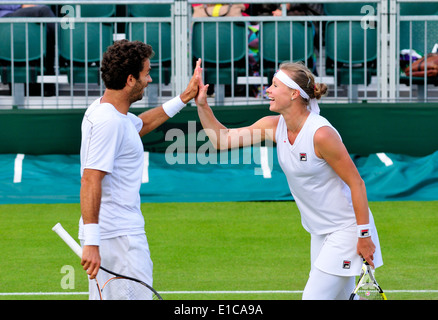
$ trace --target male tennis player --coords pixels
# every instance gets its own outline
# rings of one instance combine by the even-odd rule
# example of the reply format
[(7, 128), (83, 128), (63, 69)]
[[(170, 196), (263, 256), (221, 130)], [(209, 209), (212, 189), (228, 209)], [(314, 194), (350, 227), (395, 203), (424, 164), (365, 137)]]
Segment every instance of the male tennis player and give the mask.
[[(186, 89), (183, 93), (160, 106), (149, 110), (137, 116), (129, 112), (130, 104), (142, 99), (144, 90), (152, 80), (150, 74), (150, 60), (154, 54), (151, 46), (138, 41), (121, 40), (116, 42), (104, 53), (101, 68), (102, 76), (106, 89), (103, 95), (89, 106), (85, 113), (82, 124), (81, 163), (81, 217), (79, 225), (79, 237), (83, 247), (82, 264), (91, 279), (97, 278), (100, 283), (104, 283), (108, 275), (98, 269), (100, 265), (112, 271), (136, 278), (152, 285), (152, 263), (144, 227), (144, 220), (140, 207), (140, 190), (144, 158), (144, 151), (141, 137), (153, 130), (180, 111), (197, 94), (200, 77), (200, 61), (198, 61), (195, 71)], [(95, 284), (90, 282), (90, 299), (98, 299), (99, 295)]]

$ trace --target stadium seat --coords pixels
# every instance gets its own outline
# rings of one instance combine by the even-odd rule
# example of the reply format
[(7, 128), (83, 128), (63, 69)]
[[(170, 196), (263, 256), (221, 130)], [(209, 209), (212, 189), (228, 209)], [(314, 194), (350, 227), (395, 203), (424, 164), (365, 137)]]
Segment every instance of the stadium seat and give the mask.
[(336, 16), (344, 16), (359, 15), (363, 15), (365, 14), (360, 11), (363, 10), (364, 6), (368, 6), (368, 5), (376, 9), (377, 6), (376, 3), (345, 3), (341, 1), (338, 3), (325, 3), (323, 7), (326, 15), (331, 16), (329, 15)]
[[(131, 40), (138, 40), (151, 45), (155, 53), (154, 57), (150, 60), (151, 64), (151, 70), (150, 74), (153, 82), (148, 87), (148, 100), (150, 105), (154, 105), (158, 103), (159, 92), (161, 83), (169, 84), (171, 80), (172, 66), (172, 26), (170, 22), (161, 22), (133, 23), (126, 23), (126, 28), (127, 38)], [(159, 17), (164, 18), (171, 17), (171, 4), (133, 4), (127, 6), (127, 10), (128, 16), (135, 17), (150, 17), (155, 18)]]
[[(68, 75), (69, 80), (71, 76), (71, 63), (73, 63), (73, 83), (100, 83), (100, 74), (99, 67), (102, 54), (113, 41), (113, 25), (102, 23), (100, 28), (100, 23), (83, 23), (75, 22), (74, 29), (66, 28), (68, 29), (60, 28), (59, 33), (60, 72)], [(111, 17), (115, 15), (116, 11), (116, 5), (112, 4), (80, 4), (80, 16), (88, 18), (97, 17)], [(71, 49), (71, 42), (73, 45)]]
[[(171, 74), (171, 54), (172, 50), (171, 39), (171, 24), (167, 22), (149, 22), (145, 23), (128, 23), (126, 26), (127, 38), (131, 40), (138, 40), (151, 45), (155, 53), (154, 57), (151, 60), (151, 65), (152, 69), (150, 74), (154, 83), (159, 83), (158, 82), (167, 84), (170, 82)], [(171, 4), (145, 4), (143, 5), (128, 5), (128, 14), (133, 17), (171, 17)], [(159, 71), (161, 67), (161, 76)]]
[(110, 17), (115, 15), (116, 11), (116, 5), (112, 4), (83, 4), (81, 5), (80, 6), (80, 13), (81, 17)]
[[(150, 60), (151, 64), (151, 75), (153, 82), (157, 82), (161, 79), (161, 83), (169, 84), (171, 76), (171, 25), (168, 23), (148, 22), (150, 23), (133, 23), (128, 26), (127, 34), (129, 39), (133, 41), (138, 40), (151, 45), (155, 53), (154, 57)], [(160, 68), (162, 70), (160, 78), (159, 72)]]
[[(371, 81), (371, 76), (376, 74), (377, 50), (377, 29), (363, 29), (359, 22), (346, 22), (342, 21), (338, 22), (331, 21), (326, 24), (326, 37), (325, 41), (326, 45), (326, 75), (334, 75), (336, 68), (337, 84), (363, 84), (368, 85)], [(352, 49), (350, 58), (350, 45)]]
[[(100, 75), (99, 66), (102, 54), (106, 51), (107, 47), (113, 43), (113, 26), (102, 23), (81, 23), (75, 22), (75, 29), (59, 29), (59, 36), (60, 72), (68, 74), (69, 80), (71, 76), (71, 69), (73, 69), (73, 83), (100, 83)], [(73, 68), (70, 67), (73, 63)]]
[[(2, 39), (2, 44), (0, 47), (0, 58), (1, 78), (3, 83), (9, 83), (13, 82), (18, 83), (36, 83), (37, 76), (41, 74), (41, 59), (44, 55), (46, 46), (46, 29), (45, 25), (41, 28), (41, 24), (31, 23), (0, 23), (0, 39)], [(29, 67), (28, 72), (26, 72), (26, 58), (29, 62)], [(11, 26), (13, 26), (13, 41), (11, 44)], [(41, 49), (41, 33), (43, 36), (43, 45)], [(12, 82), (12, 67), (14, 74), (14, 78)], [(11, 51), (14, 51), (12, 56)]]
[(139, 5), (138, 4), (134, 5), (129, 5), (127, 6), (128, 10), (128, 14), (131, 16), (138, 17), (170, 17), (171, 15), (171, 4), (143, 4)]
[[(261, 56), (263, 56), (263, 74), (271, 79), (278, 68), (279, 63), (286, 61), (301, 61), (306, 62), (309, 68), (312, 69), (314, 65), (313, 61), (314, 45), (314, 27), (312, 23), (302, 22), (264, 22), (261, 27)], [(277, 35), (277, 39), (273, 39), (273, 35)]]
[[(245, 24), (237, 22), (196, 22), (193, 24), (192, 43), (192, 53), (194, 60), (201, 58), (203, 62), (203, 67), (205, 82), (215, 86), (217, 101), (222, 101), (224, 94), (223, 85), (230, 85), (235, 84), (239, 75), (244, 76), (246, 71), (245, 64), (245, 55), (247, 50), (245, 38), (246, 34)], [(220, 88), (220, 93), (216, 90)]]
[[(335, 75), (335, 63), (337, 72), (336, 77), (338, 84), (354, 85), (359, 84), (363, 84), (368, 85), (371, 81), (371, 76), (376, 74), (377, 52), (377, 28), (369, 28), (365, 29), (361, 27), (361, 21), (351, 21), (352, 56), (350, 61), (349, 51), (350, 43), (350, 22), (344, 21), (328, 21), (326, 24), (325, 36), (326, 52), (326, 75)], [(377, 6), (376, 3), (328, 3), (324, 4), (324, 11), (327, 16), (363, 16), (366, 14), (374, 14), (368, 10), (376, 10)], [(365, 38), (367, 42), (365, 49), (364, 45)], [(335, 27), (337, 30), (335, 34)]]

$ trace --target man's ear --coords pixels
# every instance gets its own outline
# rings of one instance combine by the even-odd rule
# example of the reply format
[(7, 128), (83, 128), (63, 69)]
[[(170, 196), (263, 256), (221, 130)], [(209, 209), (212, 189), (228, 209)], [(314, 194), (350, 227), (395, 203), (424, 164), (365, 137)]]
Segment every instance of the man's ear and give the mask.
[(135, 78), (131, 73), (130, 76), (129, 74), (127, 78), (126, 85), (128, 85), (129, 87), (133, 87), (136, 83), (137, 80)]

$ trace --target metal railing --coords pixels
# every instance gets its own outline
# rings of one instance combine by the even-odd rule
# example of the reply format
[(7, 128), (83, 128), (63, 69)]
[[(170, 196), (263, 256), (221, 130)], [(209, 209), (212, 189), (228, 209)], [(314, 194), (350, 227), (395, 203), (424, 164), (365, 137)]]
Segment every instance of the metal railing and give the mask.
[[(7, 46), (11, 57), (9, 61), (0, 55), (0, 78), (0, 108), (85, 108), (105, 90), (104, 86), (100, 79), (99, 62), (106, 45), (115, 40), (123, 38), (134, 39), (133, 33), (144, 35), (137, 40), (148, 42), (154, 41), (157, 54), (151, 68), (156, 71), (153, 82), (145, 91), (146, 98), (136, 103), (133, 107), (146, 107), (159, 105), (184, 89), (192, 73), (194, 59), (201, 57), (204, 62), (204, 77), (214, 88), (209, 99), (213, 105), (234, 105), (258, 104), (266, 102), (264, 91), (270, 82), (273, 74), (283, 60), (302, 60), (317, 76), (317, 82), (325, 82), (329, 87), (329, 93), (322, 102), (345, 103), (365, 101), (381, 102), (416, 101), (436, 101), (436, 77), (417, 77), (407, 76), (403, 73), (405, 65), (400, 66), (400, 50), (414, 48), (412, 40), (428, 39), (435, 30), (432, 26), (438, 19), (435, 15), (407, 15), (400, 11), (404, 3), (418, 3), (413, 0), (370, 0), (365, 3), (355, 0), (328, 0), (294, 1), (300, 3), (332, 4), (337, 3), (361, 4), (361, 11), (354, 15), (332, 14), (313, 16), (287, 16), (284, 3), (282, 16), (207, 17), (203, 18), (192, 17), (192, 3), (208, 4), (216, 1), (197, 0), (109, 1), (94, 0), (84, 1), (42, 1), (38, 4), (69, 6), (74, 10), (52, 18), (0, 18), (0, 29), (5, 29), (9, 37), (1, 46)], [(79, 15), (80, 4), (114, 4), (120, 9), (132, 4), (169, 4), (171, 8), (169, 15), (164, 17), (140, 17), (128, 16), (127, 12), (108, 17), (84, 17)], [(36, 46), (42, 57), (45, 53), (45, 30), (50, 22), (55, 24), (55, 74), (47, 74), (44, 59), (31, 59), (30, 53)], [(23, 25), (24, 61), (13, 60), (16, 48), (12, 26)], [(254, 51), (249, 50), (248, 32), (255, 26), (259, 47), (254, 58)], [(84, 46), (79, 49), (74, 45), (73, 28), (82, 30)], [(409, 32), (409, 48), (401, 48), (402, 33)], [(84, 57), (82, 61), (78, 61), (72, 56), (79, 50)], [(430, 42), (424, 41), (424, 48), (418, 51), (430, 52)], [(30, 40), (34, 40), (31, 31), (39, 35), (35, 45), (30, 45)], [(228, 32), (228, 40), (221, 40), (220, 34)], [(417, 22), (424, 25), (420, 32), (416, 31)], [(92, 36), (96, 37), (92, 48), (88, 41)], [(244, 3), (247, 1), (222, 1), (222, 3)], [(268, 1), (252, 0), (251, 4), (264, 3)], [(319, 37), (312, 37), (316, 29), (320, 31)], [(20, 1), (3, 1), (8, 4), (18, 4)], [(438, 2), (425, 0), (426, 6)], [(111, 39), (104, 38), (108, 28)], [(94, 58), (89, 60), (90, 53), (94, 53)], [(48, 87), (53, 92), (44, 92)]]

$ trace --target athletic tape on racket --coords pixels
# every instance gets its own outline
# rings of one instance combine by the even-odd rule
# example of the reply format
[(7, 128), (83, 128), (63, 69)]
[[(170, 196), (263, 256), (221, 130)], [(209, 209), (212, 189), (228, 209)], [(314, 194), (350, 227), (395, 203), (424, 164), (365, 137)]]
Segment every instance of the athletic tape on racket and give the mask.
[(61, 239), (81, 258), (82, 258), (82, 249), (80, 245), (72, 238), (68, 232), (64, 229), (60, 223), (58, 223), (51, 229), (55, 232), (56, 232)]

